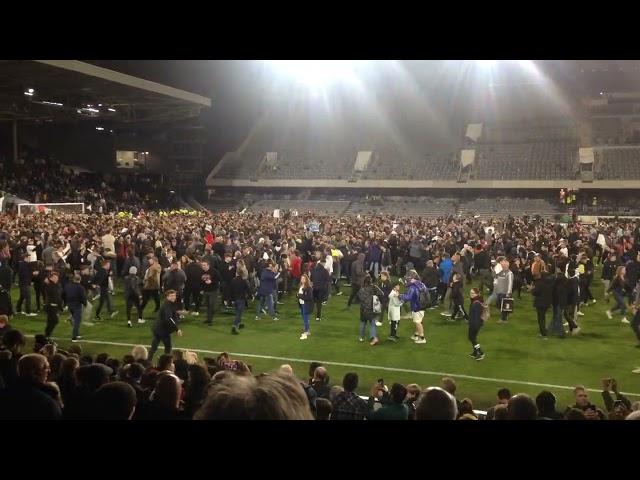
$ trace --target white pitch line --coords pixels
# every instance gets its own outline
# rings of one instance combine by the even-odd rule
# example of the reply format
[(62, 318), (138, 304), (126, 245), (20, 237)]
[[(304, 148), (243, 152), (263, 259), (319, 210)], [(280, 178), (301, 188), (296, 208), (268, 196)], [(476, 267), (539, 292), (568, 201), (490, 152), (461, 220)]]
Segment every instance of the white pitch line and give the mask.
[[(323, 360), (303, 359), (264, 355), (228, 352), (230, 355), (242, 357), (266, 359), (271, 360), (278, 360), (297, 363), (307, 363), (316, 362), (328, 365), (332, 365), (352, 368), (369, 369), (434, 376), (443, 376), (498, 383), (505, 385), (514, 384), (566, 390), (573, 390), (574, 387), (516, 380), (494, 378), (452, 373), (420, 370), (392, 367), (356, 364)], [(78, 343), (84, 343), (131, 347), (137, 346), (136, 344), (102, 341), (83, 340)], [(196, 353), (218, 354), (223, 352), (183, 347), (175, 347), (178, 349), (187, 349)], [(640, 397), (640, 393), (620, 392), (625, 395), (630, 396)], [(587, 388), (591, 392), (601, 392), (601, 389)], [(150, 348), (150, 344), (145, 346)]]

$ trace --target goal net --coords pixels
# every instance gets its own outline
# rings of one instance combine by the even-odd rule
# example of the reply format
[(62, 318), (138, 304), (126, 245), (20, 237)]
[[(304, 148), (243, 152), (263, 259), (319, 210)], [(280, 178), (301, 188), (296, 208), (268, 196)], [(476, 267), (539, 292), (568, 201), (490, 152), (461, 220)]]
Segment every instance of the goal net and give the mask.
[(37, 203), (39, 204), (31, 203), (22, 203), (18, 205), (18, 215), (20, 216), (36, 214), (47, 214), (51, 213), (72, 214), (81, 214), (85, 213), (85, 208), (84, 203)]

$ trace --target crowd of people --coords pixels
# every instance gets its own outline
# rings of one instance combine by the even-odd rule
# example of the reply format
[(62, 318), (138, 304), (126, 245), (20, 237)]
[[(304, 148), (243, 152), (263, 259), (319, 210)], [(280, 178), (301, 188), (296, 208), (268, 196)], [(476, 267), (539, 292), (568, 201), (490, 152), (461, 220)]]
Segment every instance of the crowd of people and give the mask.
[[(101, 213), (124, 211), (136, 213), (142, 210), (151, 210), (168, 207), (166, 200), (167, 190), (160, 188), (145, 175), (114, 175), (108, 176), (91, 173), (76, 173), (72, 168), (64, 166), (53, 157), (36, 155), (26, 155), (9, 170), (6, 163), (0, 163), (0, 191), (8, 192), (14, 196), (31, 203), (84, 203), (86, 210)], [(17, 205), (6, 204), (5, 211), (17, 212)]]
[(561, 410), (552, 391), (543, 390), (534, 399), (523, 393), (514, 395), (505, 387), (498, 389), (496, 404), (485, 412), (478, 412), (469, 398), (457, 399), (455, 379), (443, 377), (439, 385), (423, 388), (417, 384), (393, 383), (390, 388), (381, 378), (371, 387), (368, 397), (358, 395), (359, 377), (355, 372), (347, 373), (337, 385), (331, 382), (327, 366), (313, 362), (307, 374), (296, 375), (291, 365), (283, 365), (275, 371), (256, 374), (250, 365), (232, 358), (227, 354), (199, 359), (197, 353), (181, 350), (160, 356), (155, 363), (150, 360), (148, 350), (139, 344), (120, 360), (103, 353), (94, 357), (83, 352), (81, 345), (73, 344), (64, 351), (41, 336), (37, 336), (32, 353), (24, 353), (25, 338), (19, 330), (12, 329), (5, 332), (0, 357), (0, 420), (349, 420), (595, 420), (640, 420), (640, 400), (632, 403), (619, 391), (616, 379), (602, 379), (602, 408), (591, 402), (586, 388), (579, 386), (574, 387), (575, 403)]
[[(616, 304), (606, 314), (629, 326), (640, 342), (640, 314), (637, 308), (637, 285), (640, 275), (639, 229), (635, 222), (613, 220), (595, 225), (552, 223), (539, 218), (500, 218), (484, 221), (474, 218), (422, 218), (387, 215), (348, 217), (312, 214), (273, 216), (235, 212), (163, 215), (149, 212), (137, 216), (44, 214), (19, 217), (3, 215), (0, 236), (0, 315), (6, 315), (10, 326), (11, 315), (46, 310), (45, 341), (52, 335), (62, 311), (68, 310), (73, 322), (72, 341), (82, 340), (79, 329), (83, 320), (101, 321), (103, 309), (116, 318), (111, 298), (121, 284), (126, 311), (121, 317), (132, 328), (149, 320), (148, 303), (154, 301), (152, 350), (147, 353), (150, 362), (161, 343), (167, 356), (172, 353), (171, 334), (181, 334), (180, 321), (187, 315), (203, 315), (205, 324), (212, 325), (222, 308), (236, 312), (231, 334), (242, 333), (244, 312), (254, 298), (256, 320), (267, 314), (276, 322), (282, 294), (295, 296), (301, 314), (301, 342), (312, 335), (310, 317), (322, 322), (322, 309), (331, 297), (340, 297), (345, 286), (351, 289), (345, 305), (359, 304), (360, 324), (358, 339), (374, 346), (381, 342), (378, 330), (385, 316), (390, 320), (389, 342), (397, 341), (397, 328), (403, 306), (408, 307), (415, 332), (412, 338), (416, 345), (426, 345), (428, 336), (422, 323), (427, 311), (441, 306), (451, 322), (466, 321), (473, 360), (486, 358), (478, 337), (493, 304), (500, 310), (500, 322), (506, 323), (524, 288), (532, 292), (540, 337), (579, 335), (582, 306), (595, 302), (591, 289), (596, 264), (601, 264), (605, 298), (612, 296)], [(278, 375), (280, 387), (262, 385), (264, 378), (238, 381), (225, 387), (251, 391), (266, 388), (286, 388)], [(466, 302), (463, 286), (478, 281)], [(18, 285), (19, 297), (14, 306), (11, 289)], [(389, 396), (398, 399), (402, 390), (392, 387)], [(28, 365), (43, 365), (41, 357)], [(516, 405), (528, 403), (518, 395)], [(36, 309), (32, 308), (32, 292), (35, 296)], [(633, 314), (630, 321), (626, 314), (628, 308)]]

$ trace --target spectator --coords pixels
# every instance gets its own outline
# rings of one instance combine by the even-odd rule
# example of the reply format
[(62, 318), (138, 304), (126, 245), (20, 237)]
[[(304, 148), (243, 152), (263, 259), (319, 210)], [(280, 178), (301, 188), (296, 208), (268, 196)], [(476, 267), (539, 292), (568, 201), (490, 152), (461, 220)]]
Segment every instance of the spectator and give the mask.
[(358, 386), (358, 375), (355, 373), (347, 373), (343, 380), (343, 385), (344, 391), (337, 394), (334, 400), (332, 400), (333, 407), (332, 420), (364, 420), (368, 410), (366, 402), (355, 393)]
[(507, 406), (507, 420), (537, 420), (537, 410), (534, 401), (527, 394), (518, 394), (509, 399)]
[(438, 387), (429, 387), (421, 394), (416, 407), (416, 420), (453, 420), (457, 419), (458, 411), (455, 398), (449, 393)]
[(230, 375), (226, 377), (220, 382), (212, 386), (203, 406), (193, 418), (197, 420), (313, 420), (307, 398), (301, 386), (292, 376), (276, 374), (262, 376), (257, 378), (244, 376)]
[(61, 418), (61, 409), (56, 397), (56, 392), (45, 382), (50, 371), (48, 360), (42, 355), (33, 353), (22, 356), (18, 362), (18, 379), (13, 385), (0, 391), (0, 420), (57, 420)]
[(407, 385), (407, 393), (406, 397), (404, 401), (407, 406), (408, 410), (408, 420), (416, 420), (416, 404), (419, 398), (421, 390), (420, 386), (414, 383)]
[(316, 403), (316, 420), (331, 420), (331, 416), (333, 408), (331, 401), (327, 398), (317, 398)]
[(369, 411), (368, 418), (371, 420), (408, 420), (408, 409), (404, 402), (408, 390), (402, 385), (394, 382), (391, 389), (391, 401), (387, 403), (380, 408), (376, 409), (374, 407), (373, 396), (369, 396)]
[(538, 418), (544, 420), (560, 420), (563, 418), (561, 413), (556, 410), (556, 397), (550, 392), (545, 390), (538, 394), (535, 400), (538, 412)]
[(492, 420), (494, 415), (495, 410), (498, 405), (507, 405), (509, 400), (511, 397), (511, 391), (507, 388), (500, 388), (497, 393), (497, 405), (488, 409), (486, 419), (488, 420)]
[(136, 392), (128, 383), (117, 381), (102, 386), (96, 391), (93, 403), (93, 409), (89, 417), (97, 420), (131, 420), (134, 414), (137, 401)]

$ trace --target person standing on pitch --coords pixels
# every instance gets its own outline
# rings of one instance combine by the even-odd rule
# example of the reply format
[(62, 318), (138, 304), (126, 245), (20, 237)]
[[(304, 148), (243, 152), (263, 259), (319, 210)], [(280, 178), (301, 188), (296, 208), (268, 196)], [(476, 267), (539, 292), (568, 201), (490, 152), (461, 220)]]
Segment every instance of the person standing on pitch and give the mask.
[(79, 329), (82, 318), (83, 309), (87, 304), (87, 298), (85, 290), (81, 284), (81, 277), (78, 273), (73, 276), (72, 282), (68, 282), (64, 288), (64, 297), (66, 305), (67, 305), (72, 316), (73, 325), (72, 332), (72, 342), (76, 342), (82, 338), (79, 334)]
[(298, 289), (297, 296), (300, 310), (303, 321), (303, 327), (304, 329), (300, 337), (300, 340), (306, 340), (310, 334), (309, 315), (313, 312), (314, 300), (313, 292), (311, 283), (307, 275), (301, 275), (300, 280), (300, 285)]
[[(497, 299), (497, 308), (501, 310), (502, 303), (502, 299), (507, 298), (511, 298), (513, 286), (513, 273), (510, 269), (508, 260), (504, 257), (499, 258), (499, 264), (494, 271), (494, 288), (493, 295), (496, 295)], [(508, 312), (504, 311), (501, 311), (501, 318), (500, 323), (507, 323)]]
[(96, 321), (100, 321), (100, 313), (104, 303), (106, 303), (108, 312), (112, 318), (118, 313), (113, 308), (111, 298), (109, 291), (109, 279), (111, 264), (111, 260), (103, 260), (101, 264), (101, 268), (97, 269), (97, 270), (92, 281), (94, 288), (99, 286), (99, 302), (95, 314)]
[(388, 339), (394, 342), (398, 340), (397, 330), (401, 316), (401, 308), (403, 303), (400, 298), (400, 285), (396, 284), (389, 294), (388, 297), (388, 316), (390, 323), (390, 334)]
[(56, 270), (51, 272), (44, 282), (45, 300), (45, 307), (47, 314), (47, 321), (44, 335), (48, 340), (59, 320), (59, 312), (62, 311), (62, 295), (61, 288), (58, 282), (59, 280), (59, 274)]
[(477, 338), (479, 331), (484, 324), (483, 313), (486, 308), (479, 289), (473, 287), (470, 292), (471, 303), (469, 315), (468, 338), (472, 345), (473, 349), (472, 353), (469, 354), (470, 357), (478, 361), (484, 359), (484, 353), (482, 350)]
[(127, 323), (128, 327), (132, 327), (131, 316), (132, 307), (135, 306), (138, 317), (138, 323), (141, 324), (146, 323), (142, 316), (141, 303), (142, 295), (140, 289), (140, 280), (137, 274), (137, 267), (131, 266), (128, 271), (128, 275), (124, 277), (123, 281), (124, 285), (124, 294), (126, 307)]
[(425, 311), (429, 304), (429, 298), (426, 286), (421, 282), (417, 273), (414, 269), (407, 273), (407, 277), (410, 281), (408, 291), (400, 296), (401, 302), (410, 302), (412, 320), (415, 326), (415, 333), (412, 338), (416, 344), (426, 344), (424, 332), (424, 328), (422, 324)]
[(164, 351), (166, 355), (171, 354), (172, 348), (171, 333), (176, 332), (178, 336), (182, 336), (182, 332), (178, 327), (178, 318), (176, 301), (177, 295), (174, 290), (168, 290), (165, 292), (166, 300), (160, 308), (153, 328), (153, 338), (148, 358), (151, 361), (161, 341), (164, 345)]
[(244, 323), (242, 323), (242, 315), (247, 305), (248, 298), (251, 296), (251, 289), (246, 279), (248, 275), (247, 270), (238, 267), (235, 272), (235, 277), (231, 280), (229, 288), (230, 293), (230, 297), (233, 302), (235, 309), (235, 318), (233, 324), (231, 333), (237, 335), (240, 329), (244, 328)]

